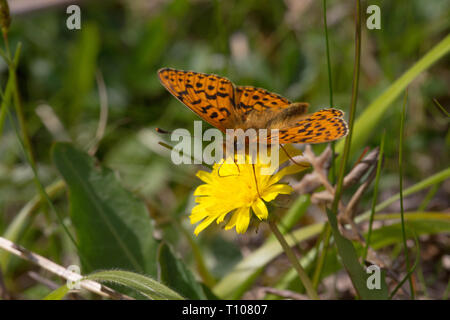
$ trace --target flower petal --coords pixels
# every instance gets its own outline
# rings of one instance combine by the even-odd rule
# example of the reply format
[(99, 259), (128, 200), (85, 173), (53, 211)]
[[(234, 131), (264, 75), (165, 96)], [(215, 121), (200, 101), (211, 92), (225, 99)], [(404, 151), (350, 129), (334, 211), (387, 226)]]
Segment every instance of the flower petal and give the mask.
[(260, 198), (256, 198), (258, 199), (252, 204), (252, 209), (256, 216), (261, 220), (267, 219), (268, 215), (268, 210), (264, 202)]
[(235, 210), (232, 215), (228, 223), (226, 224), (225, 229), (226, 230), (233, 229), (231, 228), (235, 227), (235, 226), (237, 219), (238, 215), (237, 211), (239, 210)]
[(310, 163), (308, 162), (298, 162), (298, 164), (296, 164), (290, 165), (282, 169), (274, 175), (271, 178), (269, 184), (274, 184), (281, 180), (284, 176), (300, 172), (310, 168)]
[(216, 216), (210, 216), (204, 220), (196, 227), (194, 231), (195, 235), (197, 235), (212, 223), (216, 218)]
[(207, 184), (203, 184), (199, 186), (198, 186), (194, 192), (194, 196), (199, 196), (210, 195), (214, 192), (215, 188), (211, 185)]
[(194, 224), (200, 221), (205, 218), (209, 215), (209, 213), (206, 209), (205, 211), (205, 207), (200, 205), (196, 205), (192, 210), (190, 216), (189, 215), (190, 223), (193, 224)]
[(196, 173), (196, 176), (204, 182), (207, 183), (212, 183), (213, 181), (212, 176), (211, 178), (211, 173), (201, 170)]
[[(213, 165), (212, 172), (200, 171), (196, 174), (204, 183), (196, 188), (194, 192), (196, 205), (189, 216), (191, 223), (199, 223), (194, 232), (199, 233), (215, 221), (219, 224), (225, 220), (227, 214), (232, 214), (224, 229), (236, 228), (236, 233), (245, 233), (249, 226), (254, 213), (260, 221), (268, 218), (268, 212), (266, 202), (272, 201), (280, 194), (288, 194), (292, 192), (292, 188), (285, 184), (277, 184), (285, 175), (297, 172), (305, 169), (305, 167), (294, 165), (288, 166), (275, 174), (271, 172), (267, 175), (263, 175), (261, 169), (268, 169), (269, 165), (258, 159), (253, 165), (249, 159), (244, 163), (236, 163), (232, 158), (227, 162), (221, 161)], [(292, 157), (302, 153), (291, 146), (285, 146), (289, 156), (282, 150), (276, 150), (283, 163)]]
[(275, 184), (277, 185), (273, 185), (266, 189), (262, 195), (262, 197), (264, 201), (269, 202), (273, 200), (280, 194), (289, 194), (293, 191), (292, 187), (286, 184)]
[(247, 229), (250, 221), (250, 207), (241, 207), (243, 208), (239, 208), (235, 214), (237, 215), (236, 228), (236, 232), (241, 234), (246, 232)]
[(220, 215), (217, 219), (216, 223), (218, 224), (222, 222), (223, 222), (224, 219), (229, 212), (229, 211), (226, 212)]

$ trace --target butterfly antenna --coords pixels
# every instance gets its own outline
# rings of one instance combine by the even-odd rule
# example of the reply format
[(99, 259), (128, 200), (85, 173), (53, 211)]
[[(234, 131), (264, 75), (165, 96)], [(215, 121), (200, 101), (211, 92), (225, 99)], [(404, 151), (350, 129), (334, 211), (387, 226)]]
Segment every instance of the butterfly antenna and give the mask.
[[(161, 134), (172, 134), (173, 132), (174, 131), (170, 131), (162, 129), (157, 127), (156, 129), (155, 127), (155, 131)], [(178, 135), (184, 136), (190, 138), (191, 138), (191, 135), (189, 134), (185, 135), (187, 134), (180, 134)]]
[(238, 170), (240, 176), (241, 171), (240, 173), (240, 169), (237, 163), (235, 157), (234, 159), (234, 163)]
[(222, 178), (227, 176), (221, 176), (220, 173), (220, 169), (221, 169), (223, 164), (225, 163), (223, 161), (219, 166), (218, 171), (218, 175), (221, 179)]
[(368, 151), (369, 149), (369, 147), (365, 147), (365, 148), (360, 156), (353, 166), (353, 168), (352, 169), (358, 165), (362, 160)]
[(170, 134), (173, 132), (165, 130), (157, 127), (156, 129), (155, 127), (156, 132), (163, 134)]
[(255, 164), (253, 162), (252, 165), (253, 172), (255, 183), (256, 188), (259, 198), (262, 198), (260, 193), (259, 191), (258, 182), (256, 176)]

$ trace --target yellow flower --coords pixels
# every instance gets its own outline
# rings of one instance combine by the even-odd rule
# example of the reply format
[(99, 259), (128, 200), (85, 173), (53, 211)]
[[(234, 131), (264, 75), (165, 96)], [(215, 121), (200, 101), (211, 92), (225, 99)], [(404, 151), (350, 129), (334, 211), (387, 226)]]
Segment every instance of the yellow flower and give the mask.
[[(243, 164), (237, 164), (231, 161), (214, 164), (212, 172), (198, 171), (197, 175), (205, 184), (198, 186), (194, 193), (197, 205), (192, 210), (190, 217), (191, 225), (202, 221), (193, 232), (197, 235), (215, 220), (218, 224), (223, 222), (228, 213), (232, 214), (224, 229), (228, 230), (235, 227), (237, 233), (245, 233), (248, 227), (253, 214), (260, 220), (268, 219), (268, 210), (265, 203), (273, 200), (280, 194), (289, 194), (293, 191), (289, 185), (278, 183), (285, 175), (296, 173), (309, 167), (309, 163), (294, 164), (287, 166), (277, 172), (278, 167), (270, 172), (270, 165), (263, 164), (258, 158), (254, 166), (248, 161)], [(301, 154), (300, 151), (290, 146), (284, 146), (290, 157)], [(280, 165), (289, 159), (285, 152), (280, 149), (279, 161)], [(261, 174), (262, 167), (271, 173), (267, 175)]]

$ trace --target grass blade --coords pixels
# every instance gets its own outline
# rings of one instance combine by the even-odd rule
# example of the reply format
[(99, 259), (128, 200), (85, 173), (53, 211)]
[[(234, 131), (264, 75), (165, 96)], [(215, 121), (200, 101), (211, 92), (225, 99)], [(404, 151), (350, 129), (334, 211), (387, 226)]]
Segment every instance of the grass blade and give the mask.
[[(405, 197), (413, 194), (443, 181), (450, 178), (450, 167), (435, 174), (428, 178), (423, 180), (404, 190), (403, 191), (403, 197)], [(375, 209), (375, 213), (379, 212), (398, 200), (400, 199), (399, 192), (381, 203), (377, 205)], [(370, 216), (371, 212), (369, 209), (354, 219), (356, 223), (358, 223), (366, 219)]]
[[(406, 108), (408, 92), (407, 89), (405, 92), (403, 106), (402, 110), (400, 127), (399, 148), (399, 156), (398, 160), (399, 172), (399, 184), (400, 192), (399, 190), (400, 200), (401, 222), (403, 239), (403, 243), (406, 263), (407, 270), (410, 270), (410, 266), (408, 249), (407, 244), (405, 226), (404, 216), (403, 197), (403, 151), (404, 129), (404, 125), (406, 113)], [(414, 288), (412, 280), (411, 274), (409, 274), (409, 281), (411, 293), (411, 299), (415, 300), (414, 299)]]
[(384, 145), (386, 132), (384, 130), (381, 140), (380, 146), (379, 157), (377, 165), (374, 189), (372, 203), (371, 213), (369, 223), (368, 236), (367, 234), (366, 244), (363, 255), (363, 261), (366, 259), (371, 238), (372, 228), (375, 211), (376, 204), (378, 192), (379, 179), (381, 171), (382, 163), (383, 163)]
[(70, 290), (66, 283), (63, 285), (49, 293), (47, 296), (45, 296), (43, 300), (62, 300), (67, 294)]
[(380, 282), (381, 286), (380, 290), (370, 290), (367, 285), (368, 275), (359, 262), (357, 254), (352, 242), (340, 234), (337, 223), (337, 219), (335, 215), (331, 210), (327, 209), (327, 214), (339, 254), (352, 282), (360, 297), (365, 300), (382, 299), (388, 299), (388, 288), (384, 278), (383, 272), (381, 272), (381, 278)]
[(338, 179), (335, 191), (335, 194), (331, 211), (337, 213), (338, 206), (341, 196), (346, 164), (349, 158), (352, 141), (354, 121), (355, 120), (356, 108), (358, 96), (360, 67), (361, 45), (361, 8), (360, 1), (356, 0), (356, 8), (355, 31), (355, 57), (353, 78), (351, 103), (350, 108), (350, 113), (348, 125), (348, 134), (345, 141), (343, 156), (340, 162), (340, 166)]
[[(416, 251), (417, 251), (414, 265), (410, 269), (408, 266), (408, 271), (404, 278), (400, 281), (391, 293), (388, 299), (392, 299), (395, 295), (397, 291), (401, 288), (405, 281), (409, 279), (411, 281), (411, 277), (416, 268), (417, 267), (420, 260), (420, 248), (418, 239), (416, 235), (414, 233), (414, 237), (416, 245)], [(411, 283), (410, 281), (411, 291), (411, 297), (414, 298), (414, 289), (412, 286), (412, 281)], [(402, 224), (402, 233), (404, 226), (402, 222)], [(402, 216), (403, 218), (403, 213)]]
[[(391, 104), (410, 83), (420, 74), (441, 58), (450, 52), (450, 35), (448, 35), (417, 62), (370, 104), (358, 118), (355, 124), (354, 130), (359, 133), (352, 142), (352, 150), (359, 150), (367, 141), (379, 124), (383, 115)], [(342, 153), (344, 149), (344, 141), (339, 141), (336, 146), (336, 153)]]

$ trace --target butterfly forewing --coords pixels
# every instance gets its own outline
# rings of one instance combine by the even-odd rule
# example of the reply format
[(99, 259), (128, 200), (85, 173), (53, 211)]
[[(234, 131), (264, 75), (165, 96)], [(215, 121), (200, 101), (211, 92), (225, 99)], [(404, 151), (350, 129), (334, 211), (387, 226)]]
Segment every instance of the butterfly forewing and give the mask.
[(234, 128), (232, 123), (235, 116), (235, 99), (234, 86), (228, 79), (214, 75), (207, 74), (190, 71), (182, 71), (169, 68), (165, 68), (158, 71), (158, 75), (161, 82), (174, 96), (207, 122), (224, 132), (226, 128)]
[(268, 91), (264, 89), (248, 86), (236, 86), (236, 106), (245, 116), (252, 112), (257, 111), (261, 112), (272, 109), (272, 110), (286, 108), (292, 103), (289, 100), (277, 94)]

